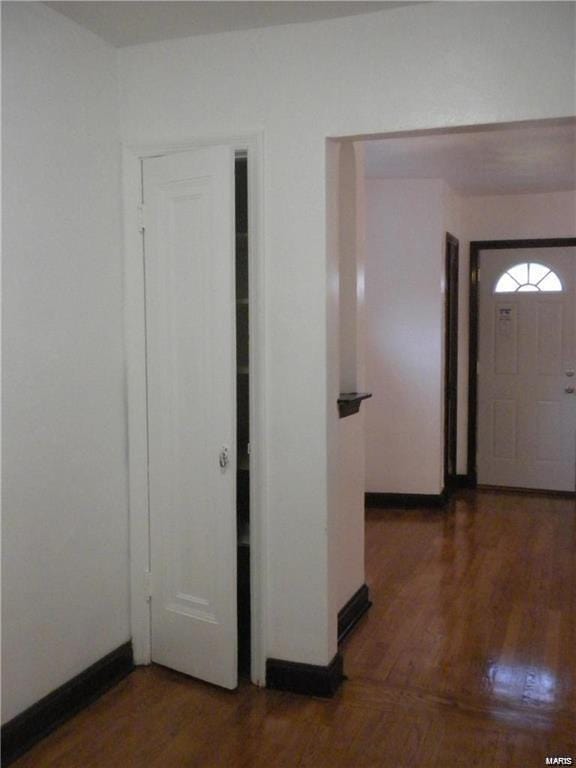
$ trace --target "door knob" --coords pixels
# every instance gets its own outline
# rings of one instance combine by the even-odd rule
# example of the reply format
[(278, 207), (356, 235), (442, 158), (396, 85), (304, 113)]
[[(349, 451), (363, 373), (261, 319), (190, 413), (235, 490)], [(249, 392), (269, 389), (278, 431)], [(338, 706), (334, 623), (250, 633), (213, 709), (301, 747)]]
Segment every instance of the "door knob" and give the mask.
[(219, 457), (219, 465), (221, 469), (226, 469), (229, 463), (229, 450), (227, 446), (223, 446), (220, 452)]
[(568, 386), (563, 390), (568, 394), (573, 394), (575, 391), (575, 387), (573, 386)]

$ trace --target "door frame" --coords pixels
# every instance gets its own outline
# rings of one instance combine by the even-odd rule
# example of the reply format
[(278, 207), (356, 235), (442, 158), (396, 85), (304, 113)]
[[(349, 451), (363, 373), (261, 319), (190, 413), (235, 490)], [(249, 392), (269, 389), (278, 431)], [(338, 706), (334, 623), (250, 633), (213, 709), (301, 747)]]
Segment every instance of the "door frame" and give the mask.
[(514, 249), (524, 249), (566, 247), (576, 246), (576, 238), (572, 237), (560, 238), (474, 241), (470, 241), (469, 296), (469, 352), (468, 397), (467, 477), (467, 486), (472, 487), (477, 487), (477, 456), (478, 382), (477, 378), (478, 368), (479, 314), (479, 288), (481, 257), (482, 251)]
[(266, 569), (265, 547), (266, 471), (265, 464), (267, 437), (264, 343), (265, 276), (263, 210), (263, 132), (193, 139), (187, 142), (140, 145), (122, 144), (122, 163), (124, 243), (124, 336), (126, 359), (125, 379), (127, 412), (130, 569), (130, 621), (135, 663), (141, 665), (151, 664), (151, 630), (149, 573), (151, 548), (150, 541), (148, 456), (146, 342), (144, 243), (141, 230), (142, 212), (143, 163), (145, 159), (218, 145), (227, 145), (236, 153), (246, 153), (248, 158), (249, 251), (250, 333), (252, 339), (250, 359), (250, 426), (251, 442), (250, 465), (251, 489), (250, 519), (251, 641), (251, 677), (253, 683), (264, 686), (266, 670)]
[[(457, 485), (457, 448), (458, 426), (458, 351), (459, 317), (458, 309), (459, 301), (459, 241), (452, 233), (446, 232), (445, 237), (445, 286), (444, 329), (444, 491), (451, 492)], [(450, 374), (451, 368), (455, 374), (454, 390), (453, 394), (454, 402), (454, 423), (450, 432), (450, 418), (449, 414), (451, 397), (449, 389)], [(453, 474), (449, 475), (450, 453), (454, 458)], [(452, 247), (455, 249), (455, 267), (451, 262)], [(455, 344), (450, 343), (455, 337)]]

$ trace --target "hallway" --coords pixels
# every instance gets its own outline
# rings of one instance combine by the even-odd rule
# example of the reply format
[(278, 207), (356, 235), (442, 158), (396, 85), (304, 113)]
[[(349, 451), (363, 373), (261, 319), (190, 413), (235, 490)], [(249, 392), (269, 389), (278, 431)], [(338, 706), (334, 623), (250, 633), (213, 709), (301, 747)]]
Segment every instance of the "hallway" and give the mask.
[(317, 700), (242, 685), (238, 693), (229, 693), (159, 667), (141, 668), (14, 764), (18, 768), (46, 767), (73, 768), (297, 768), (339, 768), (425, 766), (473, 766), (527, 768), (545, 765), (545, 756), (571, 756), (576, 763), (576, 516), (573, 499), (481, 491), (460, 493), (447, 510), (368, 510), (367, 515), (367, 569), (374, 606), (343, 648), (347, 680), (333, 700)]

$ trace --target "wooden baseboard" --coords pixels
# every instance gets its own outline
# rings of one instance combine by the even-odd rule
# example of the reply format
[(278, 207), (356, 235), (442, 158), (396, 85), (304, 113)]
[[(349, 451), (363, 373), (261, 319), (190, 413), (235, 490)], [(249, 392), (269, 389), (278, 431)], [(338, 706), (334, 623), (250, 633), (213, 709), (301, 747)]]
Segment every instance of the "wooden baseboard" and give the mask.
[(501, 494), (517, 494), (535, 496), (540, 496), (561, 498), (572, 499), (576, 498), (576, 492), (572, 491), (561, 491), (541, 489), (535, 489), (514, 487), (485, 485), (477, 485), (477, 491), (495, 492)]
[(63, 685), (2, 726), (1, 731), (1, 742), (2, 766), (7, 766), (53, 730), (89, 704), (131, 672), (134, 668), (132, 642), (129, 641), (107, 655), (74, 678)]
[(353, 630), (372, 605), (369, 595), (369, 587), (364, 583), (338, 613), (338, 642), (341, 643)]
[(334, 658), (328, 666), (320, 666), (275, 659), (268, 659), (266, 665), (266, 684), (268, 688), (295, 693), (328, 698), (334, 695), (344, 678), (343, 669), (343, 658), (338, 652)]
[(409, 508), (432, 507), (438, 508), (442, 507), (447, 503), (448, 497), (447, 491), (443, 491), (439, 494), (414, 494), (392, 493), (381, 493), (369, 492), (365, 494), (365, 506), (371, 508)]

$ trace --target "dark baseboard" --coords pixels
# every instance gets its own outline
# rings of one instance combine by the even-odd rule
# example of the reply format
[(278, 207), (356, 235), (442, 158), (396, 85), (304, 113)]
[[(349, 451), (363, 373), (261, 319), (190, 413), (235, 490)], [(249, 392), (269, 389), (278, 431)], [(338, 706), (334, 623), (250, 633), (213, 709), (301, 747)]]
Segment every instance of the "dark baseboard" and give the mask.
[(414, 494), (392, 493), (381, 493), (369, 492), (365, 494), (365, 506), (369, 508), (410, 508), (431, 507), (438, 508), (442, 507), (447, 503), (448, 497), (448, 493), (444, 490), (439, 494)]
[(2, 766), (7, 766), (53, 730), (89, 704), (131, 672), (134, 666), (132, 644), (131, 640), (107, 655), (74, 678), (46, 696), (1, 727), (1, 740)]
[(334, 695), (344, 678), (343, 669), (343, 658), (338, 652), (331, 663), (327, 666), (320, 666), (275, 659), (268, 659), (266, 665), (266, 684), (268, 688), (295, 693), (328, 698)]
[(476, 482), (474, 478), (467, 474), (462, 475), (458, 474), (455, 479), (455, 489), (472, 489), (476, 487)]
[(364, 583), (338, 613), (338, 643), (340, 643), (348, 636), (372, 605), (369, 596), (369, 587)]

